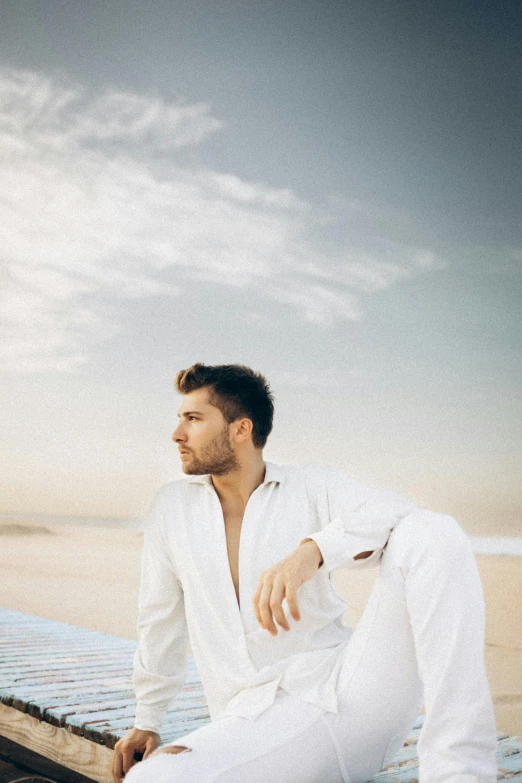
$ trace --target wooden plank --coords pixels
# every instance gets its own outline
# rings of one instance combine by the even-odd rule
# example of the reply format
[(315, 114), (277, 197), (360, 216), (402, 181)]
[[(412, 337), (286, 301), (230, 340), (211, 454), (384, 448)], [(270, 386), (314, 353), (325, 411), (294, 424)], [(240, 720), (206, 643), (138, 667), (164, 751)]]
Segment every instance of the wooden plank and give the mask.
[(2, 637), (0, 641), (0, 651), (8, 652), (13, 649), (14, 644), (19, 640), (21, 645), (25, 648), (25, 653), (30, 654), (30, 643), (38, 642), (44, 647), (46, 643), (54, 639), (60, 638), (63, 647), (67, 649), (72, 647), (79, 649), (85, 644), (87, 649), (94, 651), (101, 648), (106, 649), (132, 647), (133, 641), (117, 637), (113, 639), (102, 636), (95, 631), (90, 631), (91, 636), (81, 633), (83, 629), (78, 626), (70, 626), (74, 629), (78, 629), (80, 633), (74, 633), (69, 629), (66, 634), (58, 628), (54, 631), (50, 628), (43, 634), (37, 629), (29, 627), (11, 629), (9, 633), (2, 629)]
[[(135, 719), (136, 707), (135, 700), (117, 704), (97, 704), (97, 709), (87, 710), (81, 708), (62, 717), (62, 725), (74, 733), (80, 735), (84, 732), (91, 731), (97, 728), (89, 724), (103, 723), (105, 729), (115, 727), (120, 724), (122, 720), (132, 725)], [(208, 714), (205, 703), (196, 704), (192, 701), (189, 705), (177, 701), (170, 710), (163, 722), (165, 727), (172, 723), (178, 724), (181, 720), (196, 718), (207, 718)], [(50, 721), (47, 712), (45, 719)]]
[[(88, 650), (95, 650), (101, 647), (108, 649), (115, 647), (119, 649), (131, 648), (134, 644), (133, 640), (119, 637), (111, 637), (106, 634), (102, 634), (97, 631), (84, 632), (89, 629), (82, 628), (78, 625), (72, 625), (64, 631), (61, 627), (54, 628), (50, 625), (44, 629), (34, 626), (18, 626), (15, 621), (11, 627), (2, 626), (1, 630), (2, 636), (0, 640), (0, 651), (9, 652), (18, 638), (23, 642), (26, 654), (30, 653), (29, 639), (36, 639), (41, 641), (43, 645), (51, 639), (59, 636), (65, 648), (81, 644), (85, 644)], [(79, 633), (74, 633), (77, 628)]]
[(210, 716), (202, 717), (195, 719), (189, 724), (182, 723), (178, 721), (176, 723), (169, 726), (165, 726), (161, 731), (161, 740), (162, 744), (173, 741), (193, 730), (210, 722)]
[(10, 647), (15, 639), (19, 636), (27, 639), (30, 635), (34, 638), (44, 641), (59, 635), (65, 644), (73, 644), (82, 640), (93, 646), (102, 644), (109, 647), (113, 645), (118, 646), (122, 644), (132, 645), (132, 640), (114, 636), (74, 625), (69, 625), (55, 621), (46, 620), (46, 626), (26, 624), (19, 624), (14, 617), (12, 622), (8, 625), (0, 625), (1, 632), (0, 647)]
[[(58, 714), (61, 709), (65, 708), (69, 705), (82, 702), (89, 703), (95, 698), (99, 699), (101, 703), (110, 703), (114, 700), (123, 699), (123, 698), (135, 701), (135, 696), (131, 687), (124, 690), (120, 689), (104, 689), (104, 691), (97, 690), (95, 694), (90, 689), (82, 693), (75, 692), (72, 694), (68, 691), (64, 694), (60, 695), (55, 693), (48, 694), (47, 698), (41, 698), (37, 704), (29, 701), (26, 707), (26, 712), (36, 718), (40, 719), (47, 718), (48, 711), (55, 709)], [(52, 719), (47, 719), (54, 725), (62, 725), (54, 722), (55, 714)]]
[(95, 660), (86, 660), (80, 661), (74, 660), (57, 663), (49, 664), (45, 662), (38, 663), (38, 662), (12, 664), (4, 666), (0, 665), (0, 682), (11, 682), (22, 677), (30, 677), (33, 675), (43, 674), (47, 676), (51, 676), (68, 671), (74, 676), (84, 670), (94, 671), (106, 668), (108, 666), (119, 666), (128, 670), (131, 668), (131, 660), (124, 658), (111, 658), (106, 655)]
[(29, 689), (10, 688), (6, 690), (5, 697), (2, 693), (1, 701), (8, 706), (11, 706), (24, 712), (30, 703), (37, 703), (43, 697), (47, 696), (52, 693), (65, 693), (73, 691), (84, 691), (99, 692), (100, 688), (121, 688), (128, 683), (128, 678), (120, 677), (106, 680), (86, 681), (80, 681), (76, 683), (60, 683), (43, 685), (38, 687), (34, 686)]
[[(26, 627), (20, 628), (11, 628), (8, 634), (5, 628), (0, 628), (0, 654), (9, 654), (18, 642), (26, 655), (31, 655), (31, 644), (37, 644), (41, 645), (40, 653), (46, 653), (45, 646), (50, 641), (60, 639), (62, 647), (67, 650), (74, 649), (80, 651), (95, 652), (101, 650), (132, 650), (136, 644), (135, 640), (130, 640), (119, 637), (108, 637), (100, 635), (95, 631), (91, 631), (86, 635), (79, 626), (71, 626), (65, 635), (60, 628), (55, 629), (49, 628), (43, 633), (37, 628)], [(70, 629), (78, 629), (80, 633), (73, 633)]]
[[(369, 783), (418, 783), (418, 759), (416, 753), (416, 744), (419, 734), (419, 730), (414, 730), (394, 759), (375, 776)], [(513, 779), (522, 780), (522, 737), (510, 737), (502, 732), (497, 732), (497, 755), (498, 771), (497, 780)]]
[(65, 682), (74, 683), (76, 678), (80, 678), (84, 680), (92, 680), (103, 678), (108, 672), (112, 677), (115, 673), (129, 678), (129, 667), (122, 666), (121, 663), (113, 663), (106, 666), (84, 667), (75, 671), (68, 668), (59, 669), (52, 672), (43, 671), (39, 673), (34, 671), (30, 672), (20, 672), (9, 681), (10, 686), (18, 687), (60, 682)]
[(104, 677), (102, 671), (79, 676), (78, 679), (68, 680), (53, 680), (45, 682), (46, 678), (42, 677), (41, 682), (35, 681), (20, 684), (14, 683), (8, 684), (0, 689), (0, 694), (9, 694), (16, 696), (26, 693), (34, 694), (39, 693), (44, 693), (55, 690), (68, 690), (73, 693), (76, 688), (90, 688), (94, 690), (97, 686), (102, 687), (118, 684), (119, 687), (127, 685), (131, 687), (131, 672), (128, 670), (117, 670), (113, 673), (109, 673)]
[[(9, 623), (0, 624), (1, 640), (1, 644), (5, 643), (9, 644), (16, 635), (20, 633), (28, 635), (29, 633), (36, 637), (43, 638), (59, 633), (64, 640), (70, 640), (75, 638), (81, 638), (88, 641), (91, 644), (103, 642), (109, 644), (116, 643), (117, 638), (125, 643), (129, 643), (133, 640), (97, 631), (72, 624), (68, 624), (53, 620), (41, 619), (39, 623), (32, 623), (26, 624), (20, 622), (14, 612)], [(75, 628), (78, 628), (78, 634), (73, 633)]]
[(101, 732), (113, 724), (119, 721), (124, 720), (133, 724), (135, 719), (136, 709), (135, 703), (131, 703), (124, 706), (120, 706), (116, 709), (113, 709), (105, 707), (97, 711), (85, 712), (78, 712), (68, 715), (64, 722), (64, 726), (69, 731), (80, 736), (85, 734), (92, 729), (96, 730), (96, 727), (103, 726), (103, 729), (97, 729)]
[(64, 767), (20, 745), (0, 736), (0, 758), (14, 770), (19, 770), (18, 773), (4, 778), (0, 777), (1, 783), (13, 783), (21, 778), (28, 783), (34, 779), (30, 777), (26, 780), (26, 776), (31, 774), (39, 776), (33, 780), (41, 782), (42, 778), (60, 783), (92, 783), (92, 779)]
[(12, 677), (11, 684), (18, 686), (36, 684), (43, 684), (57, 682), (66, 682), (73, 683), (75, 680), (75, 674), (80, 676), (82, 680), (104, 677), (106, 673), (118, 673), (125, 677), (129, 677), (129, 667), (122, 665), (120, 661), (103, 665), (103, 661), (95, 666), (84, 665), (79, 669), (76, 670), (65, 667), (49, 673), (46, 668), (43, 671), (19, 672)]
[(112, 762), (113, 751), (107, 747), (74, 735), (62, 728), (52, 726), (48, 723), (36, 719), (0, 703), (0, 734), (9, 739), (55, 762), (86, 776), (97, 783), (112, 783), (112, 777), (110, 773), (110, 766)]
[[(47, 666), (71, 664), (85, 662), (95, 662), (101, 660), (105, 657), (112, 660), (131, 660), (133, 650), (129, 650), (114, 648), (88, 651), (83, 649), (66, 652), (62, 646), (52, 652), (47, 648), (46, 653), (34, 654), (22, 654), (21, 644), (9, 651), (1, 651), (0, 670), (7, 669), (17, 665), (28, 666), (38, 663)], [(56, 640), (52, 640), (53, 645)]]
[(75, 716), (79, 714), (88, 714), (91, 712), (114, 709), (118, 710), (132, 706), (135, 710), (135, 698), (130, 695), (126, 698), (91, 701), (72, 703), (70, 698), (68, 704), (62, 704), (58, 706), (50, 707), (46, 708), (42, 718), (53, 725), (64, 726), (69, 716)]
[[(102, 694), (117, 690), (127, 690), (132, 691), (131, 672), (126, 670), (120, 677), (114, 675), (106, 678), (98, 676), (93, 678), (80, 679), (69, 681), (62, 681), (48, 682), (40, 684), (36, 682), (29, 685), (7, 684), (0, 688), (0, 701), (9, 706), (13, 706), (25, 712), (25, 706), (32, 703), (48, 702), (49, 698), (65, 697), (69, 694), (74, 695), (85, 693)], [(184, 693), (179, 697), (184, 698), (185, 693), (191, 694), (190, 698), (198, 698), (203, 696), (200, 683), (189, 684), (183, 688)]]

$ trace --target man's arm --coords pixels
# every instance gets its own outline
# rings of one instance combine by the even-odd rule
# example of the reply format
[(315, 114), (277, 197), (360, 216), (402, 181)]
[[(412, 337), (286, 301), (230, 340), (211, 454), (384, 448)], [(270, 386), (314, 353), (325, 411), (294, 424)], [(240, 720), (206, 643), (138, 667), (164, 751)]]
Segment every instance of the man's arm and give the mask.
[(182, 587), (170, 558), (162, 527), (161, 495), (158, 495), (146, 523), (142, 556), (138, 621), (138, 645), (134, 657), (132, 681), (136, 695), (136, 716), (133, 729), (116, 744), (112, 767), (113, 779), (120, 781), (134, 763), (134, 751), (144, 752), (144, 759), (160, 745), (159, 728), (169, 705), (183, 685), (186, 677), (188, 656), (188, 635)]
[(322, 530), (303, 539), (301, 544), (310, 539), (316, 543), (326, 570), (331, 571), (339, 567), (362, 568), (374, 566), (381, 556), (392, 530), (401, 519), (419, 509), (411, 500), (389, 490), (371, 488), (360, 484), (339, 469), (331, 468), (328, 473), (327, 488), (330, 521)]
[(132, 679), (137, 701), (135, 727), (148, 730), (158, 731), (166, 710), (183, 685), (186, 677), (188, 654), (188, 635), (182, 587), (171, 560), (163, 533), (162, 520), (161, 498), (157, 498), (145, 529), (141, 566), (140, 594), (137, 630), (139, 643), (135, 653)]
[(341, 566), (353, 568), (373, 567), (380, 558), (393, 528), (402, 518), (419, 509), (412, 501), (388, 490), (375, 489), (361, 485), (336, 468), (329, 468), (327, 476), (327, 491), (330, 520), (321, 531), (307, 536), (290, 555), (261, 574), (257, 589), (252, 599), (257, 620), (273, 636), (278, 634), (276, 622), (286, 631), (291, 630), (282, 607), (282, 602), (285, 597), (293, 620), (300, 620), (297, 592), (302, 584), (312, 578), (318, 569), (323, 566), (329, 571)]

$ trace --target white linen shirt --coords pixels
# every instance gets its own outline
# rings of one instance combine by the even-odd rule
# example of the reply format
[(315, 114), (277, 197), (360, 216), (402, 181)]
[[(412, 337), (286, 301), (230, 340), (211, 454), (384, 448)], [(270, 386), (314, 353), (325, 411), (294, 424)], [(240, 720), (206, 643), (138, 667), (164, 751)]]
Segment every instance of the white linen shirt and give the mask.
[[(272, 704), (278, 687), (328, 711), (337, 712), (336, 688), (342, 653), (354, 630), (342, 620), (347, 605), (336, 592), (330, 573), (337, 567), (366, 568), (379, 562), (391, 531), (400, 519), (419, 509), (413, 502), (390, 491), (364, 487), (335, 467), (313, 465), (294, 467), (265, 462), (265, 478), (248, 499), (241, 528), (238, 562), (240, 600), (238, 604), (230, 570), (222, 507), (209, 475), (195, 475), (164, 485), (157, 493), (145, 529), (140, 588), (138, 631), (139, 642), (134, 658), (133, 681), (137, 702), (135, 728), (158, 731), (166, 710), (185, 682), (189, 640), (207, 700), (211, 721), (228, 714), (253, 719)], [(283, 607), (291, 629), (273, 636), (257, 622), (252, 601), (261, 573), (291, 553), (306, 537), (315, 540), (325, 563), (297, 592), (301, 621), (293, 621), (285, 599)], [(356, 554), (370, 550), (374, 553), (365, 559), (353, 560)]]

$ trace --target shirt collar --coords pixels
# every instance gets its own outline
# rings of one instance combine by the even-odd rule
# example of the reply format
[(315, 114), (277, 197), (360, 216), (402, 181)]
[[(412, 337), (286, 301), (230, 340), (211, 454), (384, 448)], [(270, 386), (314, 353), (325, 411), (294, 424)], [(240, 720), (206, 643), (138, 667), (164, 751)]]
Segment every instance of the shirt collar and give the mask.
[[(281, 483), (285, 482), (284, 468), (280, 465), (271, 462), (265, 461), (265, 476), (262, 485), (264, 485), (272, 482)], [(210, 474), (204, 474), (202, 475), (188, 475), (187, 480), (191, 483), (199, 483), (213, 487)]]

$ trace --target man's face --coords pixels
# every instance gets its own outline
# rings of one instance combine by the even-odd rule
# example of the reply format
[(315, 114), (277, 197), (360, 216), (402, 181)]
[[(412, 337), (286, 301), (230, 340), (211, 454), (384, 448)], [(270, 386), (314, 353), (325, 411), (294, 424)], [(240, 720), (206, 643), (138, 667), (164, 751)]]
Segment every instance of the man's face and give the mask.
[(204, 388), (185, 394), (178, 414), (180, 421), (172, 436), (173, 441), (177, 444), (180, 452), (183, 473), (191, 475), (200, 475), (204, 474), (223, 475), (239, 467), (229, 436), (229, 426), (220, 410), (208, 402), (208, 390)]

